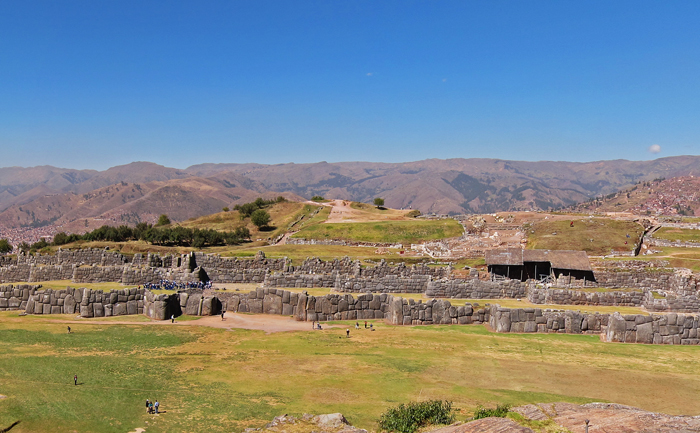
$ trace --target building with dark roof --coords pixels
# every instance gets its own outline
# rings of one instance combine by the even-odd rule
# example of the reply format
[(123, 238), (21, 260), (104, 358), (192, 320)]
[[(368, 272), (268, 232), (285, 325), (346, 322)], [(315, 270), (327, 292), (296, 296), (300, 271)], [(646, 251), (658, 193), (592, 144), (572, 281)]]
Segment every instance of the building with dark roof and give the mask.
[(532, 280), (541, 280), (550, 277), (556, 279), (563, 277), (588, 281), (595, 281), (594, 274), (587, 255), (586, 251), (552, 250), (530, 250), (518, 248), (490, 249), (484, 253), (489, 273), (493, 276), (499, 276), (523, 281)]

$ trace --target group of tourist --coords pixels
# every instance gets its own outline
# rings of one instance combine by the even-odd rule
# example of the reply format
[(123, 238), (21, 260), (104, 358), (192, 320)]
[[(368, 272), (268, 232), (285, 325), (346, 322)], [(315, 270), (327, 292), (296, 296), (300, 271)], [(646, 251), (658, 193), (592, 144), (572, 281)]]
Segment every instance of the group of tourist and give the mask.
[(180, 282), (167, 280), (163, 279), (155, 283), (145, 283), (143, 287), (150, 290), (173, 290), (196, 289), (202, 289), (200, 290), (209, 289), (212, 287), (211, 281), (203, 282), (199, 281), (195, 282)]
[(146, 401), (146, 405), (147, 413), (150, 414), (159, 414), (159, 406), (160, 406), (158, 401), (153, 402), (148, 399)]

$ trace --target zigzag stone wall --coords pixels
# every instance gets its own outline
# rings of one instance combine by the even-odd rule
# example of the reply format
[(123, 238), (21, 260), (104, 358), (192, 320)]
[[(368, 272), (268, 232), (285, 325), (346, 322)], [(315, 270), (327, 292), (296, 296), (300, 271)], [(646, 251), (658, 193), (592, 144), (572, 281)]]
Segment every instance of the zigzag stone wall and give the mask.
[(33, 285), (4, 285), (0, 287), (0, 311), (14, 310), (25, 309), (30, 296), (39, 286)]
[(73, 288), (68, 288), (60, 290), (36, 290), (31, 293), (25, 309), (26, 314), (78, 314), (83, 317), (106, 317), (122, 315), (143, 314), (143, 301), (145, 290), (135, 288), (114, 290), (107, 292), (83, 288), (79, 289)]
[(647, 293), (640, 291), (623, 291), (601, 292), (589, 292), (564, 289), (552, 289), (530, 288), (527, 294), (527, 299), (534, 304), (586, 305), (609, 306), (627, 306), (640, 307), (644, 305), (647, 298)]
[[(330, 294), (322, 297), (270, 288), (261, 288), (248, 293), (227, 293), (214, 296), (196, 292), (184, 292), (172, 294), (155, 294), (147, 290), (132, 288), (105, 292), (87, 289), (37, 290), (37, 286), (0, 286), (0, 308), (11, 309), (24, 308), (27, 314), (79, 314), (83, 317), (104, 317), (134, 314), (143, 314), (155, 319), (164, 320), (184, 313), (190, 315), (207, 315), (218, 314), (222, 311), (285, 315), (291, 316), (300, 321), (355, 320), (383, 319), (388, 323), (396, 325), (477, 324), (488, 324), (497, 332), (591, 334), (601, 334), (609, 342), (700, 345), (699, 316), (672, 313), (647, 315), (587, 314), (576, 311), (556, 311), (533, 308), (510, 309), (494, 305), (478, 308), (471, 304), (456, 307), (446, 300), (430, 300), (425, 302), (395, 297), (389, 294), (364, 294), (354, 297), (348, 294)], [(1, 307), (6, 299), (9, 307)]]
[(464, 280), (450, 280), (446, 279), (428, 282), (426, 292), (427, 297), (448, 298), (483, 299), (518, 298), (525, 298), (527, 291), (527, 284), (516, 280), (503, 280), (489, 281), (479, 280), (477, 276)]

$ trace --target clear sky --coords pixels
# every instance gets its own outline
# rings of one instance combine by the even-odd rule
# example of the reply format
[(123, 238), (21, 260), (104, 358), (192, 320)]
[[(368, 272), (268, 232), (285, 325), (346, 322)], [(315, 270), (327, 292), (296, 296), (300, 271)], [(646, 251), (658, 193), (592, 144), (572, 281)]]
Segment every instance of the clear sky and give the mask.
[(0, 166), (56, 165), (61, 167), (101, 169), (142, 159), (179, 168), (205, 162), (412, 161), (429, 158), (485, 157), (524, 160), (558, 160), (585, 161), (620, 158), (638, 160), (700, 152), (700, 1), (465, 1), (330, 1), (210, 1), (0, 0)]

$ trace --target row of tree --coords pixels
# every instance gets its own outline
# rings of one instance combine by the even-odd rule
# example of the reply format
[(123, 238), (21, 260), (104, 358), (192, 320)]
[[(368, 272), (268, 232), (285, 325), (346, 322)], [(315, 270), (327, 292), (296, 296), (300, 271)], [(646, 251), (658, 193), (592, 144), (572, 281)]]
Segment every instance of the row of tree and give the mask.
[[(114, 227), (106, 225), (84, 234), (68, 234), (64, 232), (60, 232), (55, 235), (52, 242), (48, 242), (44, 239), (32, 244), (22, 243), (18, 246), (19, 251), (30, 252), (37, 251), (49, 246), (59, 246), (78, 241), (95, 241), (122, 242), (140, 240), (156, 245), (171, 246), (179, 246), (201, 248), (210, 246), (237, 245), (250, 239), (250, 231), (245, 227), (239, 227), (233, 231), (223, 232), (211, 229), (186, 228), (178, 226), (172, 227), (160, 227), (145, 223), (139, 223), (134, 228), (124, 225)], [(0, 254), (10, 253), (14, 247), (5, 239), (0, 239)]]

